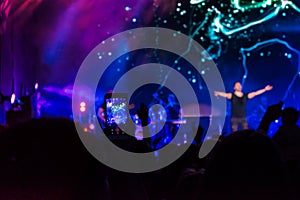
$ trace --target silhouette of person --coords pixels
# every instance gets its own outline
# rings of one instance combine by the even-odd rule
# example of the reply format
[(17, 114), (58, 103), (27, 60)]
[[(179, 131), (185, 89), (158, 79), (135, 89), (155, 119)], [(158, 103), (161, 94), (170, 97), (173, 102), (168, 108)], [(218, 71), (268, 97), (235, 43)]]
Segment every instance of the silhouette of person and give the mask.
[(294, 199), (299, 199), (300, 195), (299, 190), (299, 178), (300, 172), (299, 167), (300, 167), (299, 163), (300, 159), (300, 127), (296, 124), (299, 119), (299, 111), (292, 107), (287, 107), (282, 111), (283, 102), (282, 101), (277, 104), (272, 105), (268, 107), (266, 112), (260, 124), (258, 131), (263, 134), (267, 133), (270, 125), (273, 121), (281, 117), (282, 124), (272, 137), (272, 139), (277, 146), (287, 167), (289, 173), (290, 183), (293, 183), (290, 186), (291, 191), (290, 191), (293, 195)]
[[(288, 182), (287, 181), (287, 175), (284, 163), (280, 155), (276, 146), (269, 137), (263, 135), (253, 130), (249, 129), (234, 132), (223, 139), (213, 151), (206, 170), (205, 177), (205, 192), (208, 198), (201, 198), (204, 199), (209, 199), (213, 200), (218, 199), (272, 199), (289, 199), (284, 188)], [(275, 188), (281, 188), (278, 190)]]
[(167, 142), (173, 138), (176, 133), (178, 126), (178, 121), (182, 119), (183, 117), (183, 111), (178, 102), (177, 102), (174, 94), (169, 94), (168, 97), (168, 102), (166, 106), (167, 119), (166, 128), (167, 134), (166, 138)]
[(299, 111), (292, 107), (286, 107), (282, 112), (282, 125), (273, 136), (273, 139), (280, 149), (287, 164), (289, 168), (290, 172), (294, 173), (293, 172), (297, 166), (299, 161), (300, 161), (300, 128), (297, 124), (297, 123), (299, 119)]
[[(76, 129), (74, 122), (66, 118), (34, 118), (26, 121), (9, 126), (1, 135), (0, 146), (1, 154), (0, 158), (1, 170), (0, 174), (1, 178), (0, 183), (0, 199), (31, 199), (104, 199), (108, 193), (106, 189), (104, 171), (106, 167), (93, 157), (86, 149), (82, 143)], [(93, 137), (91, 134), (86, 137)]]
[(262, 89), (253, 92), (247, 93), (243, 93), (242, 90), (242, 86), (240, 82), (235, 82), (234, 87), (234, 92), (230, 93), (223, 92), (217, 91), (214, 92), (214, 95), (218, 97), (219, 96), (224, 97), (230, 100), (231, 102), (231, 127), (233, 132), (238, 130), (238, 129), (241, 125), (242, 129), (248, 129), (248, 122), (246, 116), (246, 105), (248, 100), (253, 98), (267, 91), (269, 91), (273, 89), (273, 87), (269, 85), (266, 86)]

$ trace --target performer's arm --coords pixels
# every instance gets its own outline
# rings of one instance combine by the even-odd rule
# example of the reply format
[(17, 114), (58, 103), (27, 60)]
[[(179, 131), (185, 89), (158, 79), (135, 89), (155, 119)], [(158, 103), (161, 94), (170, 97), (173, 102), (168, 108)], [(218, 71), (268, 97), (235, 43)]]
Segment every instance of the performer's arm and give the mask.
[(231, 99), (232, 97), (232, 93), (228, 93), (216, 91), (215, 90), (214, 94), (217, 98), (219, 96), (224, 97), (228, 99)]
[(273, 89), (273, 87), (269, 85), (268, 85), (266, 86), (265, 87), (265, 88), (258, 90), (254, 92), (252, 92), (248, 94), (248, 98), (250, 99), (254, 98), (254, 97), (264, 93), (264, 92), (269, 91)]

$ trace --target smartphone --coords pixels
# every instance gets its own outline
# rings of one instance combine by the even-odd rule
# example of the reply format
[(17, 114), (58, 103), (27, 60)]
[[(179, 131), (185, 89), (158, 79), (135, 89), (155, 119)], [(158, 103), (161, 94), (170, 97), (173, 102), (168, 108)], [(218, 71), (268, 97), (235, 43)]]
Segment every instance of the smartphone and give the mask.
[(105, 113), (106, 123), (110, 126), (117, 125), (126, 124), (128, 119), (128, 114), (127, 110), (128, 106), (128, 94), (124, 93), (107, 93), (105, 96), (104, 101), (105, 99)]

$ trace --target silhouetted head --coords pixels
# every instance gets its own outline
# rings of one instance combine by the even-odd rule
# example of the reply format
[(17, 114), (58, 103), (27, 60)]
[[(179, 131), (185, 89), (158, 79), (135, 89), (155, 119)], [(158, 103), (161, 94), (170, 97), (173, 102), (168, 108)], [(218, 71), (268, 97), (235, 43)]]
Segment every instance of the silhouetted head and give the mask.
[[(66, 199), (73, 199), (81, 195), (92, 195), (93, 191), (97, 191), (100, 187), (93, 183), (103, 179), (97, 175), (98, 171), (102, 171), (102, 166), (86, 149), (82, 143), (76, 129), (74, 122), (68, 119), (60, 118), (41, 118), (39, 119), (34, 119), (11, 126), (1, 135), (0, 146), (0, 159), (1, 169), (0, 174), (1, 178), (0, 183), (0, 199), (16, 199), (25, 196), (29, 199), (55, 199), (59, 198)], [(15, 191), (10, 196), (9, 191)], [(89, 187), (89, 192), (84, 190)], [(97, 177), (94, 181), (94, 177)]]
[(270, 138), (254, 131), (255, 130), (242, 130), (233, 133), (223, 139), (212, 153), (205, 175), (205, 182), (208, 198), (209, 200), (222, 199), (265, 199), (275, 199), (282, 194), (285, 195), (283, 191), (275, 189), (278, 188), (282, 188), (286, 182), (286, 171), (278, 150)]
[(215, 184), (220, 183), (224, 184), (229, 182), (231, 186), (243, 186), (247, 185), (256, 186), (261, 184), (265, 185), (272, 184), (276, 184), (280, 183), (283, 173), (282, 168), (282, 162), (277, 149), (271, 140), (271, 139), (261, 134), (257, 133), (253, 130), (241, 130), (243, 131), (238, 131), (231, 134), (224, 139), (213, 153), (211, 162), (207, 171), (207, 178), (209, 178), (209, 182)]
[(291, 107), (288, 107), (284, 109), (282, 113), (282, 121), (283, 125), (291, 125), (296, 124), (299, 118), (299, 110), (298, 112), (295, 108)]

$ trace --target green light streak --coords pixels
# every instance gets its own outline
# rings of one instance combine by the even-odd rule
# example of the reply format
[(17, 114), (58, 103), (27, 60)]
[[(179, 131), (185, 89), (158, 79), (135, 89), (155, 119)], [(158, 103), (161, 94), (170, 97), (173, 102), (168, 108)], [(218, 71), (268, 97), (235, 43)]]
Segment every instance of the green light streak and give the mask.
[(190, 0), (190, 4), (198, 4), (203, 2), (207, 0)]
[(245, 5), (241, 5), (240, 0), (231, 0), (231, 4), (236, 8), (242, 11), (244, 11), (248, 9), (253, 9), (254, 7), (254, 9), (258, 8), (265, 7), (272, 5), (273, 2), (277, 2), (276, 1), (268, 0), (261, 2), (257, 2), (253, 1), (256, 3), (249, 3)]
[[(231, 29), (222, 24), (221, 19), (223, 19), (224, 18), (222, 14), (219, 10), (215, 9), (216, 13), (218, 13), (217, 17), (214, 20), (215, 29), (218, 33), (220, 31), (225, 35), (230, 35), (241, 31), (247, 29), (251, 27), (265, 22), (275, 17), (279, 14), (279, 12), (287, 8), (288, 5), (296, 11), (300, 13), (300, 8), (297, 7), (293, 2), (289, 1), (286, 1), (282, 0), (280, 6), (273, 6), (275, 7), (274, 11), (273, 11), (266, 15), (261, 17), (262, 18), (248, 23), (247, 24), (234, 29)], [(273, 2), (268, 0), (263, 3), (258, 3), (251, 6), (247, 6), (241, 7), (242, 9), (259, 8), (258, 5), (263, 4), (261, 6), (265, 5), (269, 5), (270, 2)], [(235, 6), (239, 5), (238, 0), (231, 0), (234, 1)]]
[(276, 9), (271, 13), (264, 17), (260, 19), (249, 23), (243, 26), (238, 27), (240, 28), (231, 29), (231, 30), (223, 25), (221, 22), (222, 16), (220, 12), (218, 10), (219, 15), (214, 19), (214, 25), (215, 25), (217, 29), (216, 30), (220, 31), (225, 35), (230, 35), (241, 31), (249, 28), (258, 24), (260, 24), (273, 18), (277, 16), (279, 12), (282, 8), (280, 7), (276, 7)]

